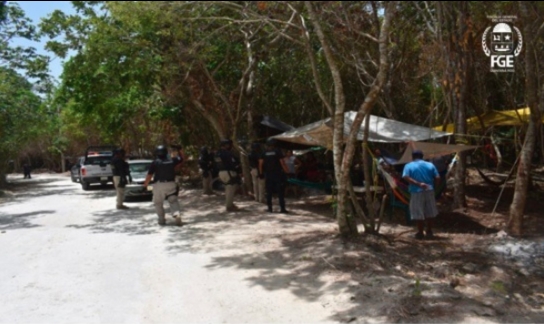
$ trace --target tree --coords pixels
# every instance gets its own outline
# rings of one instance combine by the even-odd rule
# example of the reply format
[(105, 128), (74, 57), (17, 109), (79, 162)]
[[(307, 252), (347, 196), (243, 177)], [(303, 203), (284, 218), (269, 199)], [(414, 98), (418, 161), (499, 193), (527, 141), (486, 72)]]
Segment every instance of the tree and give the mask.
[(0, 67), (0, 173), (0, 183), (2, 186), (5, 182), (5, 176), (7, 171), (9, 159), (15, 159), (24, 145), (39, 135), (39, 122), (41, 118), (39, 114), (39, 109), (41, 104), (41, 100), (32, 90), (33, 86), (22, 76), (18, 74), (13, 70), (4, 67)]
[[(542, 51), (544, 31), (542, 27), (544, 20), (542, 15), (544, 12), (544, 7), (541, 3), (535, 2), (526, 2), (520, 1), (519, 5), (522, 21), (524, 28), (523, 38), (525, 49), (525, 89), (527, 105), (530, 109), (531, 115), (522, 150), (520, 154), (514, 195), (510, 208), (510, 217), (507, 225), (507, 229), (511, 234), (519, 236), (523, 231), (523, 219), (527, 197), (532, 162), (536, 139), (542, 123), (542, 115), (544, 111), (544, 83), (542, 83), (542, 76), (537, 73), (543, 66), (540, 59), (544, 53)], [(539, 84), (543, 85), (539, 90)]]
[[(41, 101), (33, 90), (47, 91), (50, 85), (47, 72), (47, 57), (36, 54), (36, 50), (32, 47), (12, 46), (11, 42), (18, 37), (30, 40), (37, 40), (36, 30), (17, 3), (2, 1), (0, 5), (0, 132), (0, 183), (4, 183), (9, 159), (15, 159), (25, 143), (38, 134), (35, 121), (40, 119), (40, 112), (39, 108)], [(26, 78), (37, 78), (38, 88), (31, 84)]]

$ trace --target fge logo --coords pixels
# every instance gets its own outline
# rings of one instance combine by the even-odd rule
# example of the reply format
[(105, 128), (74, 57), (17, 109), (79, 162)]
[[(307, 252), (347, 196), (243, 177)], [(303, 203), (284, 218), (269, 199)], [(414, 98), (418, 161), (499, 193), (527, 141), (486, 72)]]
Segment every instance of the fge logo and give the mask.
[[(514, 33), (511, 26), (503, 21), (508, 21), (513, 18), (500, 18), (493, 21), (502, 21), (486, 29), (482, 36), (482, 45), (484, 53), (491, 58), (490, 62), (491, 66), (491, 72), (514, 72), (514, 58), (518, 56), (522, 49), (523, 42), (520, 30), (514, 26)], [(490, 49), (487, 45), (488, 41), (487, 37), (490, 37)], [(489, 31), (493, 28), (491, 32)]]

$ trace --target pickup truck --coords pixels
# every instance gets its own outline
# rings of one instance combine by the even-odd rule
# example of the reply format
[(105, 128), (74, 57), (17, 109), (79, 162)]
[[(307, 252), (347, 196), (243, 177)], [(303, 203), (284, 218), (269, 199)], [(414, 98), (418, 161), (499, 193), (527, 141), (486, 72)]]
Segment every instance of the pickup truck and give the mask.
[(91, 184), (98, 183), (105, 185), (109, 183), (113, 183), (113, 175), (110, 164), (113, 157), (113, 150), (117, 147), (111, 146), (91, 146), (87, 148), (84, 159), (82, 159), (82, 163), (80, 171), (80, 182), (83, 190), (89, 190)]

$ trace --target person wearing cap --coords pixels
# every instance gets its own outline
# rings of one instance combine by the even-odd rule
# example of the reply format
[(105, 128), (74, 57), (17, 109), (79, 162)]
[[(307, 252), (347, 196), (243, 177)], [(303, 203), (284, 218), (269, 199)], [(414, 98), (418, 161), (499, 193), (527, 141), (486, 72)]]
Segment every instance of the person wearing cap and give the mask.
[(232, 152), (232, 141), (229, 139), (224, 139), (220, 143), (221, 147), (217, 152), (214, 159), (216, 165), (219, 171), (219, 177), (225, 186), (226, 206), (227, 213), (240, 210), (233, 202), (235, 193), (240, 182), (240, 179), (238, 173), (240, 162), (234, 155)]
[(258, 143), (253, 143), (251, 147), (251, 151), (248, 157), (252, 178), (255, 201), (262, 203), (266, 202), (265, 201), (265, 182), (264, 177), (260, 174), (259, 167), (259, 160), (262, 154), (261, 145)]
[(264, 175), (267, 194), (267, 198), (268, 212), (272, 213), (272, 194), (275, 193), (278, 195), (280, 207), (281, 208), (280, 213), (288, 214), (288, 212), (285, 207), (284, 191), (287, 178), (286, 174), (290, 173), (284, 161), (284, 156), (280, 149), (276, 148), (276, 140), (270, 138), (267, 142), (267, 146), (266, 150), (262, 155), (259, 161), (259, 170), (261, 175)]
[(116, 209), (130, 209), (125, 205), (123, 204), (125, 197), (125, 188), (128, 181), (127, 177), (130, 177), (130, 172), (128, 163), (125, 160), (125, 149), (119, 148), (113, 151), (114, 156), (111, 161), (111, 167), (113, 176), (113, 180), (116, 191)]
[[(412, 220), (417, 222), (418, 231), (415, 236), (419, 241), (425, 237), (429, 239), (433, 238), (432, 225), (434, 219), (438, 214), (434, 193), (435, 183), (439, 185), (440, 179), (439, 174), (435, 166), (431, 163), (423, 160), (423, 152), (420, 150), (413, 150), (412, 155), (413, 161), (404, 166), (403, 177), (409, 184), (409, 191), (411, 196), (409, 208)], [(424, 226), (426, 221), (427, 226), (424, 237)]]

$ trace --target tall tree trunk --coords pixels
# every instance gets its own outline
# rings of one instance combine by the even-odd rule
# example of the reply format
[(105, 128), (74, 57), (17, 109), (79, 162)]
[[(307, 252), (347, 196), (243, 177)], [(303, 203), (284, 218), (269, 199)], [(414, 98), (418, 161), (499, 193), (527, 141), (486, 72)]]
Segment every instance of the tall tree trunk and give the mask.
[(349, 177), (350, 168), (345, 169), (343, 163), (344, 143), (344, 125), (345, 97), (343, 85), (339, 68), (333, 55), (332, 51), (314, 11), (312, 2), (306, 1), (305, 5), (321, 45), (330, 71), (332, 76), (334, 87), (334, 113), (333, 118), (334, 122), (333, 137), (333, 154), (334, 168), (337, 190), (337, 202), (336, 217), (341, 235), (344, 236), (358, 236), (358, 231), (355, 220), (352, 214), (348, 215), (346, 207), (349, 202), (347, 198), (347, 182), (345, 181), (346, 175)]
[[(469, 13), (468, 3), (463, 1), (447, 2), (441, 2), (436, 2), (437, 14), (439, 25), (439, 39), (441, 43), (442, 53), (444, 59), (446, 63), (446, 68), (444, 80), (444, 87), (448, 100), (445, 100), (454, 114), (455, 134), (462, 135), (457, 138), (457, 142), (464, 142), (465, 138), (461, 137), (466, 133), (466, 116), (467, 90), (469, 86), (468, 73), (471, 63), (472, 26)], [(465, 187), (466, 169), (466, 152), (460, 152), (456, 168), (455, 177), (453, 209), (466, 207)]]
[[(526, 100), (531, 112), (531, 116), (520, 157), (517, 171), (517, 175), (513, 200), (510, 206), (510, 217), (507, 225), (507, 229), (510, 234), (518, 236), (523, 234), (523, 215), (524, 215), (528, 189), (530, 180), (531, 163), (535, 146), (537, 131), (537, 125), (541, 125), (541, 111), (544, 107), (538, 107), (539, 102), (537, 64), (538, 66), (540, 54), (536, 52), (540, 49), (536, 46), (537, 38), (537, 29), (542, 22), (542, 19), (535, 19), (531, 3), (520, 1), (520, 10), (524, 25), (525, 65), (526, 78), (525, 81)], [(541, 94), (544, 95), (543, 89)]]

